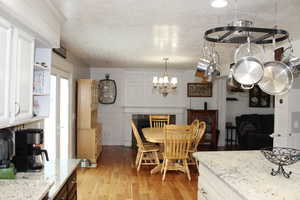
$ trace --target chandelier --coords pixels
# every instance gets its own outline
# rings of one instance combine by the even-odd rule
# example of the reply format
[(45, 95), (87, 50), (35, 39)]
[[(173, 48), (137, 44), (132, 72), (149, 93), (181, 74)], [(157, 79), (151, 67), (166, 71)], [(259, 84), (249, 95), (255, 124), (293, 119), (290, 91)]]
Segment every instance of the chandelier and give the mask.
[(163, 75), (159, 77), (158, 76), (154, 76), (153, 79), (153, 89), (157, 91), (164, 97), (165, 97), (170, 93), (174, 93), (176, 92), (177, 84), (178, 82), (177, 77), (174, 77), (170, 78), (167, 72), (167, 63), (169, 59), (167, 58), (163, 58), (163, 59), (165, 63), (165, 71)]

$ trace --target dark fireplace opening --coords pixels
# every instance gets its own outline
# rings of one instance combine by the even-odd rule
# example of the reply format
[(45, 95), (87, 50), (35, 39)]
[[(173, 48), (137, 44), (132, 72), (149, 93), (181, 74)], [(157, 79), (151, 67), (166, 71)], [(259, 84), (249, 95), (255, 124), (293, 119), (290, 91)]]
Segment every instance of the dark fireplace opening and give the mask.
[[(145, 128), (150, 127), (150, 123), (149, 116), (151, 115), (147, 114), (134, 114), (133, 116), (132, 114), (132, 119), (135, 124), (143, 142), (146, 142), (145, 138), (142, 132), (142, 129)], [(170, 115), (170, 124), (176, 124), (176, 115)], [(137, 148), (136, 140), (132, 132), (132, 148)], [(164, 115), (162, 114), (156, 114), (159, 115)]]

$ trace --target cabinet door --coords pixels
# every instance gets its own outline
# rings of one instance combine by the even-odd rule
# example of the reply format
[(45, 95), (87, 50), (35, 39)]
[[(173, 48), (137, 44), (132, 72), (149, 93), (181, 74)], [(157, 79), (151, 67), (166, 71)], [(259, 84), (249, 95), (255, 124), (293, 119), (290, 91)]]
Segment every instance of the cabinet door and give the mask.
[(0, 123), (7, 123), (9, 120), (9, 110), (10, 82), (9, 84), (10, 78), (9, 79), (10, 72), (10, 68), (11, 48), (12, 28), (11, 24), (10, 24), (4, 20), (5, 19), (0, 18), (0, 69), (0, 92), (1, 90), (0, 97)]
[(67, 200), (68, 194), (67, 188), (67, 184), (66, 183), (55, 197), (54, 200)]
[(34, 54), (34, 38), (24, 32), (20, 30), (15, 30), (14, 39), (15, 45), (14, 43), (15, 57), (14, 55), (15, 63), (15, 73), (12, 78), (12, 80), (15, 79), (15, 86), (14, 84), (15, 92), (13, 106), (15, 113), (15, 120), (30, 118), (32, 117), (33, 87), (33, 76)]

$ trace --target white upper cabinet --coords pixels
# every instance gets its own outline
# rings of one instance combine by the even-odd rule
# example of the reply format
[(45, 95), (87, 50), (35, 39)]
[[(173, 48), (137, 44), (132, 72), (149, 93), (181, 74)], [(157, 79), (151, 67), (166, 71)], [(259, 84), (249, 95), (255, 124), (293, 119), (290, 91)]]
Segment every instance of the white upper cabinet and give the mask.
[[(52, 55), (52, 48), (44, 47), (36, 48), (35, 42), (37, 42), (40, 47), (46, 41), (41, 41), (32, 35), (32, 31), (28, 30), (23, 27), (20, 29), (18, 24), (7, 21), (1, 15), (0, 18), (0, 129), (3, 128), (40, 120), (48, 116), (50, 103), (50, 74)], [(37, 90), (37, 85), (41, 90), (42, 91)], [(33, 111), (33, 104), (35, 105), (35, 109)], [(33, 91), (34, 87), (36, 90), (35, 93)], [(35, 87), (33, 85), (35, 79)]]
[(0, 0), (0, 12), (2, 17), (6, 17), (7, 19), (12, 18), (16, 20), (20, 24), (28, 30), (32, 31), (34, 38), (38, 39), (43, 41), (43, 44), (47, 45), (47, 48), (58, 48), (60, 43), (61, 25), (65, 22), (66, 18), (64, 16), (56, 6), (51, 0)]
[(1, 90), (0, 99), (0, 123), (5, 123), (9, 122), (9, 106), (10, 100), (9, 102), (10, 94), (10, 66), (11, 50), (12, 36), (12, 28), (11, 24), (4, 20), (0, 18), (0, 71), (0, 92)]
[(14, 52), (13, 57), (13, 70), (16, 72), (12, 74), (11, 78), (12, 82), (11, 85), (13, 86), (14, 90), (12, 105), (12, 110), (14, 110), (14, 121), (33, 117), (32, 116), (33, 94), (33, 77), (34, 55), (34, 38), (29, 35), (21, 30), (15, 29), (14, 32), (14, 40), (13, 38), (14, 43), (13, 52)]

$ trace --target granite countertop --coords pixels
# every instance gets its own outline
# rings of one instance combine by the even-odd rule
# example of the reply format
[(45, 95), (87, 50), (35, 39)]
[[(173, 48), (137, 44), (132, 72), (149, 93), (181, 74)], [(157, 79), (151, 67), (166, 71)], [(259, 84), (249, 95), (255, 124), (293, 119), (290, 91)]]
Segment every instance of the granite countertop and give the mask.
[(17, 173), (17, 178), (14, 180), (0, 180), (0, 199), (13, 200), (41, 200), (49, 192), (50, 199), (54, 197), (59, 191), (64, 184), (72, 173), (77, 167), (79, 163), (79, 159), (71, 159), (67, 160), (57, 160), (53, 162), (45, 162), (45, 168), (40, 172)]
[(292, 176), (288, 179), (281, 175), (273, 176), (270, 175), (272, 168), (277, 170), (277, 166), (271, 163), (262, 155), (260, 151), (220, 151), (216, 152), (198, 152), (194, 153), (194, 157), (198, 160), (201, 165), (205, 167), (226, 184), (234, 191), (238, 193), (246, 199), (251, 200), (265, 200), (269, 199), (276, 200), (300, 200), (300, 162), (293, 165), (284, 167), (287, 171), (292, 171)]

